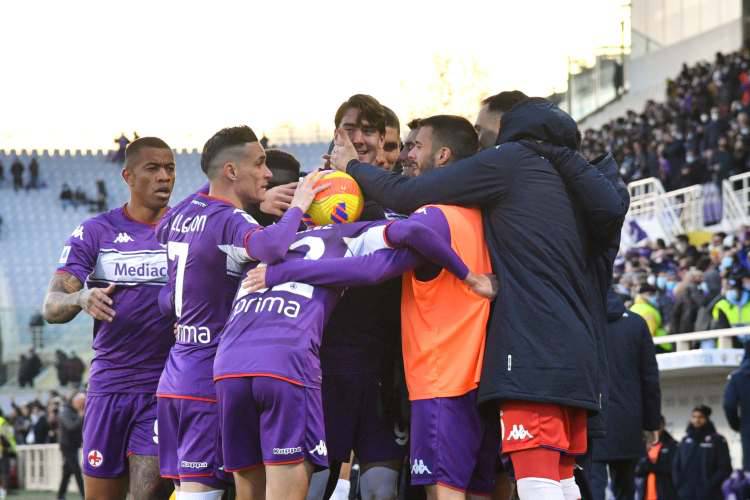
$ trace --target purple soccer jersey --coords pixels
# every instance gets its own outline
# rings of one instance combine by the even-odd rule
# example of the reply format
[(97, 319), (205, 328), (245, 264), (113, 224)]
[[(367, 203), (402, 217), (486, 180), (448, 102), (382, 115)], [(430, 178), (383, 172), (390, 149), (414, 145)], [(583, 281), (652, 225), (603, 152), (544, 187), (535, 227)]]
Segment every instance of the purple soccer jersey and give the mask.
[(66, 243), (60, 256), (58, 272), (65, 272), (74, 276), (89, 287), (105, 287), (111, 284), (117, 285), (111, 297), (116, 315), (112, 322), (94, 321), (93, 358), (90, 371), (89, 392), (93, 394), (110, 393), (154, 393), (168, 353), (174, 341), (172, 333), (172, 319), (163, 315), (157, 307), (158, 296), (167, 281), (167, 258), (165, 250), (156, 239), (153, 226), (132, 220), (123, 206), (87, 220), (76, 228)]
[(158, 395), (215, 400), (215, 392), (212, 377), (214, 357), (218, 343), (219, 334), (229, 314), (232, 301), (244, 265), (254, 259), (274, 258), (276, 252), (270, 250), (283, 245), (285, 228), (292, 227), (290, 240), (303, 214), (299, 209), (290, 209), (281, 221), (272, 228), (262, 229), (250, 215), (225, 201), (200, 192), (182, 202), (165, 216), (157, 229), (157, 239), (167, 247), (169, 284), (175, 313), (178, 319), (176, 342), (170, 353), (158, 387)]
[[(268, 269), (266, 279), (271, 288), (250, 294), (240, 287), (235, 298), (230, 317), (225, 326), (214, 363), (214, 379), (244, 376), (271, 376), (310, 387), (319, 387), (321, 382), (319, 350), (324, 326), (342, 293), (341, 287), (376, 283), (396, 276), (425, 261), (418, 255), (407, 248), (392, 249), (385, 237), (387, 220), (320, 227), (298, 233), (283, 263)], [(402, 236), (396, 233), (398, 246), (407, 244), (435, 262), (442, 263), (459, 275), (467, 273), (465, 266), (443, 238), (422, 221), (405, 220), (394, 223), (405, 229)], [(284, 276), (300, 275), (324, 287), (280, 278)], [(356, 262), (356, 265), (330, 265), (340, 261)]]

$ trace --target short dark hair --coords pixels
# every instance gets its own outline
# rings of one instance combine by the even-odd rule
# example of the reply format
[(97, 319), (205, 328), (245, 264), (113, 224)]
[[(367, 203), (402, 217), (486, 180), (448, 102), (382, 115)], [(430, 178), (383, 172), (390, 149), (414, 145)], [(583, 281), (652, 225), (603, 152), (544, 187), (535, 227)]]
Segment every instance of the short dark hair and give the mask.
[(280, 171), (289, 172), (294, 179), (298, 179), (300, 175), (301, 165), (299, 161), (290, 153), (277, 149), (266, 150), (266, 164), (273, 174), (273, 177), (269, 183), (269, 186), (272, 187), (280, 184), (279, 182), (275, 182), (277, 176), (276, 173)]
[(483, 105), (488, 105), (489, 110), (496, 113), (504, 113), (509, 111), (517, 104), (529, 98), (526, 94), (518, 90), (514, 90), (512, 91), (504, 91), (492, 96), (486, 98), (480, 103)]
[(478, 135), (473, 125), (466, 119), (462, 117), (453, 115), (436, 115), (421, 120), (420, 127), (430, 127), (432, 130), (433, 151), (440, 147), (446, 147), (450, 149), (456, 160), (466, 158), (475, 154), (479, 148)]
[(139, 152), (146, 148), (154, 148), (171, 150), (170, 146), (163, 140), (157, 137), (141, 137), (128, 144), (125, 151), (125, 167), (129, 168), (131, 159), (138, 155)]
[(340, 105), (335, 115), (334, 126), (338, 128), (344, 115), (348, 109), (353, 108), (360, 110), (360, 119), (364, 119), (368, 121), (370, 125), (376, 128), (381, 134), (385, 134), (385, 113), (384, 108), (374, 97), (364, 94), (355, 94)]
[(257, 142), (258, 138), (250, 127), (244, 125), (242, 126), (230, 127), (222, 129), (213, 135), (205, 144), (201, 156), (201, 168), (206, 175), (210, 177), (209, 172), (219, 154), (229, 148), (243, 145), (247, 143)]
[(385, 126), (395, 128), (400, 136), (400, 122), (395, 112), (388, 107), (383, 104), (383, 108), (385, 115)]
[(415, 118), (411, 120), (407, 123), (407, 125), (411, 131), (419, 128), (421, 124), (422, 119), (420, 118)]

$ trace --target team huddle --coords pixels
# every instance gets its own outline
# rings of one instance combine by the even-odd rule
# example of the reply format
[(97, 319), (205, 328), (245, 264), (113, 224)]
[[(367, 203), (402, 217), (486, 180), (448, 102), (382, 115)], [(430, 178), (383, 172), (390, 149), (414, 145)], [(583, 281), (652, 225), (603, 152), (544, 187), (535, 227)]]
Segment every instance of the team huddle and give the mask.
[(574, 122), (551, 103), (513, 91), (485, 99), (475, 126), (458, 116), (439, 115), (412, 122), (403, 146), (396, 114), (368, 95), (352, 95), (335, 113), (336, 138), (325, 160), (329, 167), (352, 175), (367, 199), (359, 222), (314, 226), (306, 215), (316, 196), (330, 187), (322, 169), (299, 178), (299, 163), (289, 154), (265, 149), (247, 125), (222, 129), (205, 143), (200, 162), (208, 183), (169, 207), (177, 167), (170, 146), (156, 137), (139, 138), (128, 146), (122, 176), (131, 191), (129, 203), (83, 222), (67, 240), (45, 301), (44, 315), (49, 322), (68, 322), (83, 309), (95, 319), (92, 362), (84, 423), (83, 459), (87, 499), (167, 498), (174, 485), (177, 499), (218, 500), (232, 481), (239, 499), (316, 499), (339, 495), (348, 485), (345, 465), (354, 456), (360, 465), (359, 489), (362, 499), (405, 499), (404, 473), (431, 498), (504, 498), (500, 480), (513, 473), (520, 498), (580, 498), (572, 473), (576, 456), (587, 452), (587, 417), (601, 409), (604, 306), (613, 253), (627, 205), (616, 183), (575, 151), (581, 139)]

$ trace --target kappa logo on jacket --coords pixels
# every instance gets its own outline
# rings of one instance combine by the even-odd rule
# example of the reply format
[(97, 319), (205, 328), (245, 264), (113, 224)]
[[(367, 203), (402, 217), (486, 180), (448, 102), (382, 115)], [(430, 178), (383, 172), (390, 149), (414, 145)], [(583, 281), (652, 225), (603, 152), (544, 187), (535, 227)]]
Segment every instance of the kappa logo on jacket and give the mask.
[(508, 441), (515, 440), (521, 440), (530, 439), (534, 436), (527, 430), (525, 428), (523, 424), (514, 424), (509, 434), (507, 439)]
[(413, 475), (428, 474), (433, 474), (430, 470), (424, 463), (422, 459), (415, 459), (413, 463), (411, 468), (411, 472)]

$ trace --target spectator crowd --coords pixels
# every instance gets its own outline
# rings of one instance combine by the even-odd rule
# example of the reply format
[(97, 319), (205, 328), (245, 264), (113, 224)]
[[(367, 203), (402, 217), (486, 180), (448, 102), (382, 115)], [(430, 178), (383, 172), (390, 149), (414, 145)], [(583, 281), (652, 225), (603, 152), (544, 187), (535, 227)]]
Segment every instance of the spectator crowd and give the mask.
[(690, 67), (684, 64), (679, 76), (667, 83), (667, 94), (665, 102), (648, 101), (640, 113), (630, 110), (625, 116), (612, 120), (598, 130), (588, 129), (583, 132), (582, 151), (586, 157), (592, 158), (607, 151), (612, 152), (618, 162), (622, 176), (626, 182), (651, 177), (659, 178), (668, 191), (696, 184), (719, 183), (730, 176), (750, 170), (750, 50), (727, 54), (717, 53), (713, 62), (703, 62)]

